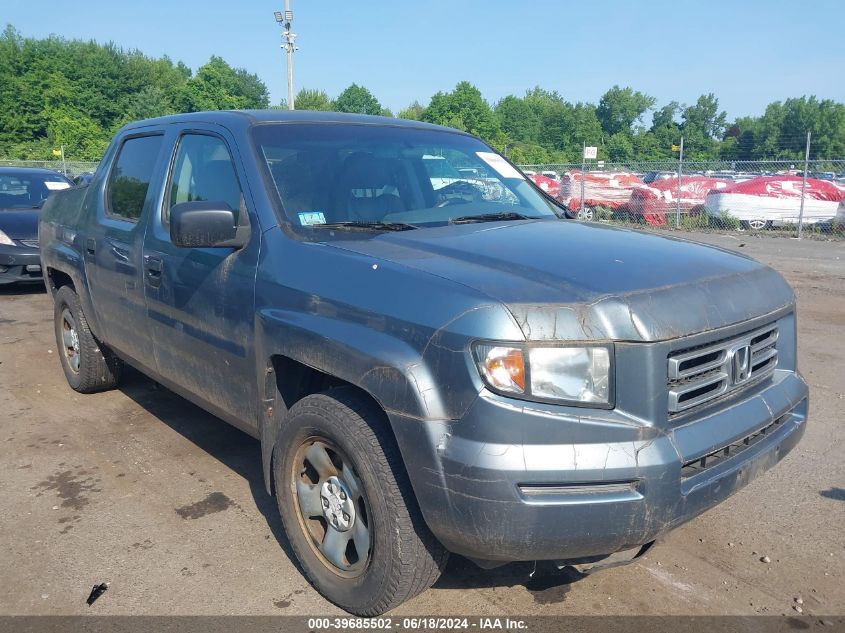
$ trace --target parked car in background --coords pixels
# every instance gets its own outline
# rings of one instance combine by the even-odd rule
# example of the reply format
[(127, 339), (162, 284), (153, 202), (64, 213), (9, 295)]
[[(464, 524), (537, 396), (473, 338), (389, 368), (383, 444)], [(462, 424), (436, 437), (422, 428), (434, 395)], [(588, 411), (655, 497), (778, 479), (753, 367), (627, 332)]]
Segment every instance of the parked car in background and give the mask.
[(631, 219), (638, 222), (643, 221), (651, 225), (659, 226), (667, 224), (667, 215), (673, 215), (679, 210), (683, 215), (699, 213), (702, 209), (708, 194), (711, 190), (720, 190), (730, 186), (731, 181), (712, 177), (691, 175), (681, 177), (680, 190), (680, 201), (677, 178), (657, 180), (647, 185), (635, 186), (626, 207)]
[(542, 190), (550, 196), (556, 199), (560, 199), (561, 186), (558, 181), (541, 174), (534, 174), (528, 177)]
[[(420, 122), (334, 113), (268, 110), (186, 114), (130, 124), (117, 133), (90, 187), (60, 192), (48, 201), (40, 222), (41, 251), (51, 295), (59, 362), (70, 386), (83, 394), (116, 387), (126, 363), (260, 440), (263, 483), (277, 501), (287, 539), (308, 580), (331, 601), (358, 615), (377, 616), (434, 584), (453, 551), (488, 569), (512, 561), (550, 561), (586, 572), (635, 560), (661, 535), (719, 503), (789, 454), (805, 431), (809, 388), (796, 369), (795, 293), (777, 272), (744, 256), (678, 239), (565, 219), (564, 210), (487, 144), (469, 134)], [(455, 198), (434, 187), (423, 164), (434, 148), (509, 193), (491, 201), (478, 188)]]
[[(641, 179), (635, 174), (627, 172), (609, 172), (603, 171), (595, 172), (576, 170), (571, 170), (561, 175), (561, 200), (571, 212), (577, 212), (579, 220), (594, 220), (594, 208), (601, 207), (607, 209), (618, 209), (627, 204), (631, 197), (632, 191), (643, 184)], [(582, 194), (584, 198), (583, 205), (581, 200)]]
[(650, 171), (643, 175), (642, 180), (643, 183), (648, 184), (657, 181), (674, 178), (677, 178), (677, 173), (672, 172)]
[(62, 175), (51, 170), (32, 168), (0, 167), (0, 285), (19, 282), (40, 282), (42, 278), (38, 238), (38, 218), (41, 207), (52, 193), (71, 186), (72, 182)]
[(541, 175), (554, 181), (559, 182), (560, 180), (560, 173), (551, 170), (541, 171)]
[[(733, 183), (719, 190), (711, 190), (706, 196), (705, 211), (715, 217), (725, 212), (738, 219), (745, 228), (760, 230), (772, 227), (796, 224), (801, 216), (801, 196), (804, 185), (803, 176), (763, 176), (746, 181)], [(807, 178), (803, 208), (803, 223), (810, 224), (829, 222), (835, 217), (839, 204), (845, 197), (845, 188), (827, 180)]]

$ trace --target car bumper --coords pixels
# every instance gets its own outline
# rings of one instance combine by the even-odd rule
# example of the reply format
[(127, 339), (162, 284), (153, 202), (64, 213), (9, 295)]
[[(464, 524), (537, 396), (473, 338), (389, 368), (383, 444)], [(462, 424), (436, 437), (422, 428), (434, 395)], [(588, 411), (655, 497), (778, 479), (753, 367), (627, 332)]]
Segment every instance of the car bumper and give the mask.
[[(541, 560), (580, 561), (638, 547), (721, 502), (783, 458), (797, 444), (805, 429), (808, 406), (808, 386), (795, 372), (778, 370), (766, 387), (726, 404), (717, 412), (661, 431), (652, 426), (621, 423), (610, 415), (604, 420), (590, 417), (597, 413), (584, 409), (584, 416), (573, 420), (548, 407), (518, 403), (483, 392), (462, 420), (450, 423), (433, 423), (392, 417), (409, 473), (426, 522), (441, 542), (453, 552), (484, 561)], [(508, 443), (489, 441), (485, 429), (499, 427), (514, 430)], [(546, 443), (559, 424), (570, 424), (571, 441)], [(591, 434), (605, 441), (590, 441)], [(615, 435), (619, 441), (606, 441)]]
[(4, 245), (0, 245), (0, 285), (19, 282), (38, 282), (42, 280), (42, 273), (39, 250), (34, 248)]

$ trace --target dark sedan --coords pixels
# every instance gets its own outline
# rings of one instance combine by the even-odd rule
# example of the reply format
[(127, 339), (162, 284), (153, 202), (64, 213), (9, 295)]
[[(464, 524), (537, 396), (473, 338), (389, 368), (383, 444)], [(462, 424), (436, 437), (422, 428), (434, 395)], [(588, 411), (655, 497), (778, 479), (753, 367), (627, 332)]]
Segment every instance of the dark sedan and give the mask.
[(0, 167), (0, 285), (18, 282), (40, 281), (42, 277), (38, 244), (38, 218), (41, 207), (52, 192), (70, 187), (73, 183), (64, 176), (48, 169)]

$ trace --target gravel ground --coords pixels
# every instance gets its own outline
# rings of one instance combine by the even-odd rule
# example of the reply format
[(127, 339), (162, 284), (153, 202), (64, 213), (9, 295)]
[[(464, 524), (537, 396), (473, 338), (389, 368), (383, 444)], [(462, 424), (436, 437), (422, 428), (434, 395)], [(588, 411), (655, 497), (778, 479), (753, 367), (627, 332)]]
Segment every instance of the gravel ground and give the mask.
[[(40, 289), (4, 288), (0, 294), (0, 614), (340, 614), (305, 582), (292, 560), (273, 501), (263, 489), (258, 442), (135, 373), (119, 390), (85, 397), (66, 386), (56, 355), (50, 298)], [(723, 504), (665, 537), (643, 558), (629, 566), (607, 570), (574, 582), (567, 574), (529, 579), (530, 565), (512, 565), (486, 572), (455, 556), (436, 587), (398, 609), (395, 614), (489, 615), (622, 614), (798, 614), (845, 614), (845, 459), (845, 414), (845, 243), (703, 234), (694, 238), (744, 252), (778, 269), (793, 284), (799, 297), (800, 367), (811, 386), (811, 420), (803, 441), (782, 463)], [(109, 590), (90, 608), (85, 602), (93, 584), (110, 582)]]

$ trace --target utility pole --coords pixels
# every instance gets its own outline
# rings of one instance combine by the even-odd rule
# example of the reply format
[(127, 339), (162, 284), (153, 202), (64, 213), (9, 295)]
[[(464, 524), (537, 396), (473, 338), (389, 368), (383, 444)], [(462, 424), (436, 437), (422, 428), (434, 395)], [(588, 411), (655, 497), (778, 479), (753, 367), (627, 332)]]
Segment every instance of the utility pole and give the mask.
[(283, 26), (282, 41), (281, 48), (286, 51), (287, 63), (287, 74), (288, 106), (289, 110), (294, 110), (293, 71), (293, 52), (299, 50), (295, 43), (297, 35), (292, 32), (292, 12), (290, 8), (290, 0), (285, 0), (284, 7), (284, 14), (278, 11), (274, 12), (276, 22)]
[(800, 205), (798, 227), (798, 233), (797, 235), (798, 239), (802, 239), (803, 221), (805, 197), (810, 147), (811, 137), (811, 132), (808, 131), (807, 136), (802, 184)]

